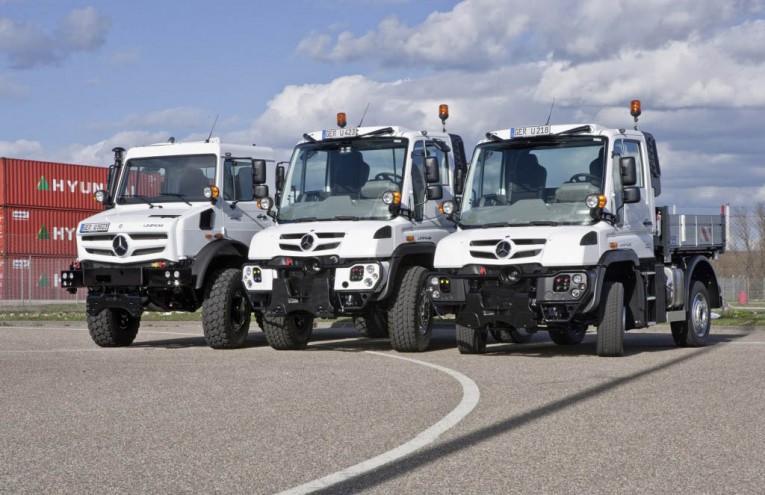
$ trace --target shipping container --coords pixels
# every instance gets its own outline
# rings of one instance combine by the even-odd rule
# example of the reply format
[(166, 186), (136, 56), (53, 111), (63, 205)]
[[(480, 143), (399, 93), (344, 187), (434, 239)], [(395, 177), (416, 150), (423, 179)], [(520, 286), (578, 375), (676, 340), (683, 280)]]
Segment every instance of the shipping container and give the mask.
[(100, 211), (104, 207), (94, 199), (95, 191), (105, 189), (108, 169), (103, 167), (45, 162), (8, 158), (0, 158), (0, 206), (29, 206), (76, 210)]
[(0, 293), (2, 305), (11, 305), (24, 304), (29, 302), (58, 301), (75, 301), (84, 299), (84, 294), (76, 295), (70, 294), (61, 287), (60, 272), (68, 268), (73, 261), (72, 257), (24, 256), (0, 256)]
[(0, 212), (0, 255), (31, 255), (64, 256), (76, 257), (77, 252), (76, 243), (76, 230), (79, 222), (92, 215), (93, 211), (83, 211), (22, 207), (1, 207)]

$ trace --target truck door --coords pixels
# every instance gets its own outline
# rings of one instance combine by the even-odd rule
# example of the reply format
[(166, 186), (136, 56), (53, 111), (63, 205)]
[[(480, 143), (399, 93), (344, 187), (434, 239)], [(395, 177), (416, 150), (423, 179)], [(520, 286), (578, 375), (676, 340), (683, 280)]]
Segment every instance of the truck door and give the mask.
[[(224, 201), (220, 202), (223, 214), (223, 224), (228, 238), (235, 239), (247, 245), (256, 231), (271, 225), (271, 219), (257, 205), (257, 198), (253, 198), (252, 162), (248, 159), (225, 159), (223, 167), (223, 181), (222, 194)], [(273, 185), (269, 185), (269, 193), (273, 195)]]
[(614, 185), (617, 190), (616, 194), (621, 202), (621, 179), (619, 175), (619, 158), (624, 157), (634, 157), (637, 170), (637, 182), (634, 186), (640, 189), (640, 201), (635, 203), (623, 204), (619, 217), (619, 229), (625, 234), (639, 238), (631, 246), (636, 252), (640, 258), (653, 257), (653, 233), (654, 229), (653, 198), (646, 188), (646, 171), (641, 144), (639, 140), (620, 139), (615, 142), (613, 167), (614, 175)]

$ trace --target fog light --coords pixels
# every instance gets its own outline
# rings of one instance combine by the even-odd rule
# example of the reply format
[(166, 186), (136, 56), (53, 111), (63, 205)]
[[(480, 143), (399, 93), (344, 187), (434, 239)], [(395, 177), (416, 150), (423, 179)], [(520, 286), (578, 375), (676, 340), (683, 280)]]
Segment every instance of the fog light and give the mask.
[(579, 298), (581, 294), (581, 291), (578, 289), (572, 289), (571, 292), (571, 296), (574, 298)]
[(573, 283), (578, 285), (582, 283), (582, 275), (580, 274), (574, 274), (572, 277), (572, 281)]
[(439, 290), (433, 290), (431, 294), (432, 294), (432, 298), (437, 299), (439, 298), (441, 294)]
[(435, 276), (430, 279), (430, 284), (434, 286), (438, 286), (439, 284), (439, 278), (436, 276)]
[(174, 271), (173, 275), (175, 278), (179, 278), (180, 276), (180, 272), (176, 270), (177, 271)]
[(368, 278), (364, 280), (364, 282), (367, 287), (371, 287), (373, 284), (373, 282), (371, 278)]
[(168, 271), (166, 271), (164, 275), (165, 275), (165, 277), (169, 279), (171, 277), (171, 273)]

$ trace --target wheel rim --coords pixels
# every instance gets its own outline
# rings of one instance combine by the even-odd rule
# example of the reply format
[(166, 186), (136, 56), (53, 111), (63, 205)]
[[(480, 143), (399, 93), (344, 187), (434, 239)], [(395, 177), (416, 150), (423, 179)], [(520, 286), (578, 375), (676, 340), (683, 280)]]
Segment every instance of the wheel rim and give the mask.
[(237, 291), (232, 298), (231, 313), (231, 321), (235, 331), (239, 331), (244, 325), (248, 311), (247, 302), (240, 291)]
[(430, 331), (431, 314), (430, 301), (424, 291), (422, 291), (419, 296), (418, 304), (417, 319), (419, 333), (422, 335), (426, 335)]
[(706, 300), (701, 293), (697, 293), (693, 301), (691, 311), (692, 311), (691, 316), (693, 330), (696, 335), (701, 337), (705, 334), (709, 319), (709, 307)]

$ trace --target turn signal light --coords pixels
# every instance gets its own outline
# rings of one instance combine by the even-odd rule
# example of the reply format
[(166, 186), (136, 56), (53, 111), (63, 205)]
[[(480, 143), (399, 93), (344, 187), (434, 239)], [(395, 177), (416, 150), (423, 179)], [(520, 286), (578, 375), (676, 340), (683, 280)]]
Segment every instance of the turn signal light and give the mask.
[(209, 186), (204, 188), (204, 196), (209, 199), (217, 199), (219, 196), (219, 190), (217, 186)]
[(340, 113), (337, 113), (337, 123), (338, 127), (343, 128), (347, 125), (346, 113), (342, 112), (338, 112)]

